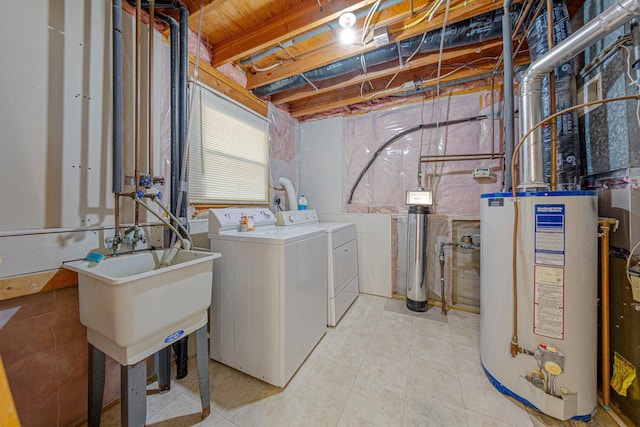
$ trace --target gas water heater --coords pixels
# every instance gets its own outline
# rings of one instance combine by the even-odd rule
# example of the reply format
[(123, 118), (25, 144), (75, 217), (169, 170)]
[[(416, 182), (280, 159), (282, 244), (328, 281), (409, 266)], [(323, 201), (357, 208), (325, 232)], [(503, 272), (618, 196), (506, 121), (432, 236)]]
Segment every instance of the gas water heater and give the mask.
[[(513, 265), (512, 259), (514, 212), (512, 193), (485, 194), (481, 196), (481, 318), (480, 352), (483, 368), (491, 383), (501, 392), (558, 419), (589, 421), (597, 406), (597, 319), (598, 235), (597, 199), (594, 191), (518, 192), (517, 275), (517, 325), (514, 318)], [(516, 325), (519, 347), (524, 351), (513, 358), (510, 349)]]

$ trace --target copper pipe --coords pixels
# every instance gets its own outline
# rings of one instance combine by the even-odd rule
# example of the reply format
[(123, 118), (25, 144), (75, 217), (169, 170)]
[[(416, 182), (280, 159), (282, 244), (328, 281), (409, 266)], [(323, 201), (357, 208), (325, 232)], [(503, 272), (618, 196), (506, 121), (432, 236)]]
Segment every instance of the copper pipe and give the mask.
[[(551, 129), (550, 164), (550, 191), (556, 191), (557, 187), (557, 168), (556, 164), (557, 160), (557, 146), (556, 123), (556, 118), (551, 119)], [(548, 50), (552, 49), (554, 45), (553, 4), (553, 0), (546, 0), (547, 10), (548, 38)], [(550, 115), (555, 114), (556, 110), (555, 70), (552, 70), (549, 74), (549, 79)]]
[(610, 227), (616, 224), (617, 220), (609, 218), (601, 218), (598, 220), (601, 242), (601, 316), (602, 354), (602, 382), (603, 404), (607, 409), (610, 405), (610, 363), (610, 312), (609, 289), (609, 239)]
[(444, 248), (447, 243), (441, 242), (440, 246), (439, 257), (440, 271), (441, 293), (441, 314), (445, 316), (447, 315), (447, 305), (445, 295), (445, 275), (444, 271), (445, 261), (444, 252)]
[(153, 63), (154, 59), (154, 35), (155, 13), (155, 0), (149, 0), (149, 34), (148, 73), (148, 174), (154, 177), (153, 170), (153, 76), (154, 67)]
[(533, 6), (535, 2), (536, 1), (530, 0), (525, 7), (513, 31), (513, 36), (514, 40), (519, 30)]
[[(513, 184), (514, 198), (513, 202), (514, 206), (514, 217), (512, 250), (512, 262), (513, 286), (512, 290), (513, 294), (513, 334), (510, 347), (511, 356), (515, 358), (519, 352), (520, 348), (518, 344), (518, 305), (517, 282), (517, 236), (519, 215), (518, 202), (517, 197), (515, 197), (516, 186)], [(516, 152), (514, 149), (514, 159)]]

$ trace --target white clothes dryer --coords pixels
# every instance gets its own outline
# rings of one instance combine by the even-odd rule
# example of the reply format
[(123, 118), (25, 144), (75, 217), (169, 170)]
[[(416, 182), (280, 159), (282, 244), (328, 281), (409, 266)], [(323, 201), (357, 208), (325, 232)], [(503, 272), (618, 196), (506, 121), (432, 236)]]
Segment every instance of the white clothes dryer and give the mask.
[(326, 232), (328, 241), (327, 266), (328, 281), (327, 300), (327, 325), (335, 327), (358, 296), (359, 292), (358, 257), (356, 227), (354, 223), (343, 223), (319, 222), (316, 210), (300, 210), (298, 211), (281, 211), (276, 213), (277, 225), (283, 227), (295, 226), (297, 228), (304, 226), (311, 229), (318, 228)]

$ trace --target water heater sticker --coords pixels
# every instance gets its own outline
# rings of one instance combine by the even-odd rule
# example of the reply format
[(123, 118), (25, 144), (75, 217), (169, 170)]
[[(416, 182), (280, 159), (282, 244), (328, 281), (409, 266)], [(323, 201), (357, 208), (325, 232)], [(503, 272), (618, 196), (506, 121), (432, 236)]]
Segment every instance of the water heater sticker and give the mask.
[(564, 268), (543, 266), (536, 265), (534, 268), (534, 332), (535, 334), (557, 339), (564, 339)]
[(565, 204), (537, 204), (535, 207), (535, 264), (540, 264), (558, 266), (565, 266)]
[(491, 207), (500, 207), (504, 206), (504, 198), (489, 198), (488, 201), (488, 206)]

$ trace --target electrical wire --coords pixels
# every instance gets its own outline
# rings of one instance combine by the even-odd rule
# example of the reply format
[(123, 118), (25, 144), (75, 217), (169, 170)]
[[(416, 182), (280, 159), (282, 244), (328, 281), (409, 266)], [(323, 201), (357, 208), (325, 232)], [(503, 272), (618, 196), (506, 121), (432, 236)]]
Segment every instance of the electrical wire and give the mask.
[[(627, 54), (626, 59), (627, 66), (626, 73), (631, 82), (629, 85), (635, 85), (640, 90), (640, 82), (632, 77), (630, 72), (632, 68), (630, 61), (631, 53), (629, 49), (624, 45), (618, 45), (619, 48), (623, 48)], [(639, 127), (640, 125), (640, 102), (638, 102), (636, 106), (636, 117)]]
[[(361, 97), (365, 100), (370, 100), (378, 97), (383, 95), (392, 94), (404, 91), (409, 89), (411, 81), (399, 86), (389, 89), (382, 90), (378, 92), (366, 95), (361, 91)], [(465, 64), (463, 64), (453, 70), (441, 75), (439, 79), (445, 78), (451, 75), (456, 73), (461, 70), (467, 68), (475, 71), (479, 71), (479, 69), (470, 66), (471, 64), (484, 61), (491, 61), (496, 59), (496, 57), (487, 58), (486, 56), (482, 58), (478, 58)], [(420, 84), (423, 85), (430, 82), (439, 80), (435, 77), (427, 79), (421, 81)]]
[[(441, 160), (440, 165), (440, 173), (437, 172), (438, 162), (434, 162), (433, 184), (433, 199), (436, 200), (437, 191), (441, 182), (444, 169), (445, 162)], [(448, 127), (445, 127), (445, 132), (443, 146), (441, 150), (439, 149), (443, 156), (446, 155), (446, 151), (448, 143)], [(446, 121), (448, 121), (450, 112), (451, 101), (452, 97), (452, 93), (450, 92), (447, 100)], [(440, 140), (440, 133), (442, 127), (438, 126), (436, 129), (438, 130), (438, 143)], [(437, 110), (439, 112), (439, 105)]]
[[(432, 20), (434, 15), (437, 10), (442, 4), (444, 0), (439, 0), (437, 4), (431, 9), (431, 13), (429, 14), (428, 21), (430, 21)], [(446, 11), (445, 14), (447, 13)], [(446, 18), (445, 19), (446, 21)]]
[(361, 44), (365, 45), (365, 38), (369, 31), (369, 27), (371, 23), (373, 16), (379, 5), (381, 1), (382, 0), (377, 0), (370, 9), (366, 16), (364, 21), (361, 40)]
[(627, 46), (623, 45), (619, 45), (618, 47), (623, 49), (626, 53), (626, 61), (627, 65), (626, 74), (630, 81), (629, 85), (634, 85), (639, 88), (640, 88), (640, 84), (637, 80), (633, 78), (630, 72), (632, 68), (630, 61), (631, 55), (631, 53)]
[(632, 43), (632, 37), (628, 33), (617, 38), (616, 41), (606, 47), (595, 56), (592, 61), (591, 61), (580, 70), (579, 75), (583, 77), (596, 67), (603, 63), (607, 59), (615, 52), (617, 48), (621, 47), (628, 43)]
[[(451, 0), (447, 0), (445, 7), (445, 13), (441, 30), (440, 45), (439, 47), (438, 62), (436, 84), (436, 100), (440, 101), (440, 85), (442, 65), (443, 56), (444, 48), (444, 41), (446, 32), (446, 28), (448, 24), (448, 20)], [(436, 121), (438, 124), (440, 120), (439, 116), (440, 112), (439, 106), (436, 111)], [(440, 139), (440, 134), (441, 130), (439, 126), (435, 129), (437, 129), (437, 134), (438, 142)], [(434, 181), (437, 168), (437, 162), (434, 165)], [(439, 7), (439, 3), (435, 8)], [(429, 19), (430, 21), (432, 16), (431, 15)], [(440, 0), (440, 4), (443, 2)]]
[(257, 65), (252, 65), (252, 69), (257, 72), (263, 72), (271, 70), (280, 66), (285, 62), (282, 60), (279, 61), (266, 67), (261, 68), (256, 66)]
[[(400, 68), (401, 68), (406, 64), (412, 60), (414, 56), (418, 53), (421, 48), (422, 44), (423, 44), (427, 34), (427, 32), (424, 32), (420, 42), (416, 48), (410, 55), (406, 61), (405, 60), (403, 65), (401, 62)], [(398, 72), (395, 72), (394, 74), (388, 82), (385, 87), (385, 91), (388, 88), (398, 75)], [(402, 53), (400, 49), (400, 43), (398, 43), (398, 48), (397, 48), (400, 61), (402, 61)]]
[[(422, 162), (419, 160), (418, 164), (417, 179), (418, 186), (417, 187), (419, 190), (423, 189), (422, 176)], [(426, 96), (423, 96), (421, 107), (421, 111), (420, 115), (421, 125), (424, 126), (424, 109), (426, 98)], [(419, 158), (420, 160), (422, 157), (423, 147), (424, 131), (424, 127), (421, 131), (420, 139)]]

